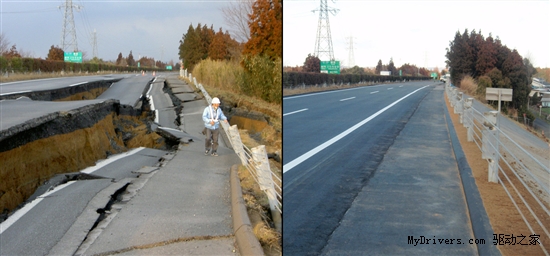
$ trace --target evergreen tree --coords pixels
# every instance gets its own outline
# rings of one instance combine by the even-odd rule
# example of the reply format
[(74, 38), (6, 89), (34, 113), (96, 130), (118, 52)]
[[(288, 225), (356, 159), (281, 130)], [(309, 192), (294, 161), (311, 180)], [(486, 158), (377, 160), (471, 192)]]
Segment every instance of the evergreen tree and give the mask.
[(388, 65), (388, 71), (392, 72), (391, 73), (391, 75), (398, 75), (397, 70), (397, 69), (394, 64), (393, 59), (394, 58), (390, 58), (390, 61)]
[(127, 65), (130, 66), (134, 66), (136, 65), (136, 61), (135, 61), (131, 50), (126, 60), (127, 61)]
[(213, 60), (220, 60), (229, 59), (229, 54), (227, 44), (224, 33), (223, 33), (221, 27), (218, 32), (214, 35), (212, 42), (209, 47), (208, 56)]
[(383, 65), (381, 60), (379, 60), (377, 65), (375, 69), (375, 73), (378, 75), (379, 75), (383, 68)]

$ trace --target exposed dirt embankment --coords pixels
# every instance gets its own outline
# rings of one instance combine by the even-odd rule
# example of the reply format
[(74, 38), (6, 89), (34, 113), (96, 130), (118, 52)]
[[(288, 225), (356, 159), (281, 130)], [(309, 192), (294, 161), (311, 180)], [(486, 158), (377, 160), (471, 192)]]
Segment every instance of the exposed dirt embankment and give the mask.
[(0, 208), (5, 218), (7, 213), (13, 210), (33, 194), (37, 187), (55, 175), (62, 173), (76, 172), (94, 164), (98, 160), (107, 158), (109, 155), (123, 152), (131, 148), (143, 146), (153, 148), (165, 149), (169, 147), (161, 136), (153, 132), (150, 127), (151, 119), (146, 113), (140, 116), (118, 115), (119, 107), (117, 101), (105, 101), (109, 103), (95, 106), (88, 106), (77, 112), (65, 113), (57, 113), (54, 118), (35, 127), (21, 131), (2, 141), (0, 151)]

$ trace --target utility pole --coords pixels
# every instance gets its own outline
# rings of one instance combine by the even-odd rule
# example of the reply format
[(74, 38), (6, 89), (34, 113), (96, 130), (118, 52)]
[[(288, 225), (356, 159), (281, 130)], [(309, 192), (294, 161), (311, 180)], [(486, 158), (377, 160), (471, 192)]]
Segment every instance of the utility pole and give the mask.
[(163, 62), (164, 48), (163, 44), (161, 50), (161, 57), (160, 61)]
[(73, 51), (76, 52), (78, 51), (76, 32), (74, 21), (73, 8), (79, 10), (81, 7), (77, 5), (73, 5), (72, 0), (66, 0), (65, 5), (59, 6), (60, 10), (64, 6), (64, 19), (62, 31), (61, 46), (64, 51), (71, 47)]
[(97, 50), (97, 36), (96, 29), (94, 29), (93, 36), (93, 57), (96, 58), (97, 58), (98, 53)]
[(329, 60), (334, 60), (334, 56), (331, 36), (329, 18), (328, 14), (329, 12), (334, 15), (340, 10), (328, 7), (327, 0), (320, 0), (320, 7), (318, 10), (314, 10), (312, 12), (319, 11), (319, 17), (318, 24), (314, 55), (320, 59), (324, 56), (329, 57)]

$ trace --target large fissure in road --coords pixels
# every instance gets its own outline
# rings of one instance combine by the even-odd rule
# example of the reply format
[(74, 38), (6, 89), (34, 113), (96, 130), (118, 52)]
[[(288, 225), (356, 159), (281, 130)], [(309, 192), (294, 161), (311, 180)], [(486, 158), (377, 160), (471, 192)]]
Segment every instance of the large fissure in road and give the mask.
[(169, 150), (174, 146), (174, 142), (166, 140), (151, 129), (153, 117), (146, 101), (141, 110), (132, 112), (142, 114), (136, 115), (120, 114), (128, 112), (120, 109), (130, 106), (122, 106), (115, 100), (107, 100), (100, 103), (89, 105), (67, 112), (61, 111), (26, 122), (21, 125), (4, 130), (0, 137), (0, 158), (3, 162), (0, 166), (0, 222), (6, 219), (9, 213), (18, 208), (23, 206), (25, 201), (35, 192), (38, 187), (57, 174), (76, 172), (94, 164), (100, 159), (104, 159), (111, 155), (124, 152), (131, 148), (144, 147)]

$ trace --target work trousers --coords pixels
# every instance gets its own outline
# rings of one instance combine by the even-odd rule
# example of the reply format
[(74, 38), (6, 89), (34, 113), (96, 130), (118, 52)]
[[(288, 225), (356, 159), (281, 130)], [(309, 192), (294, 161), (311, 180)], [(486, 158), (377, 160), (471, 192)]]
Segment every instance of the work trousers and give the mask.
[(212, 152), (217, 152), (218, 144), (218, 142), (219, 128), (214, 130), (208, 129), (207, 127), (206, 131), (205, 150), (209, 151), (212, 145)]

